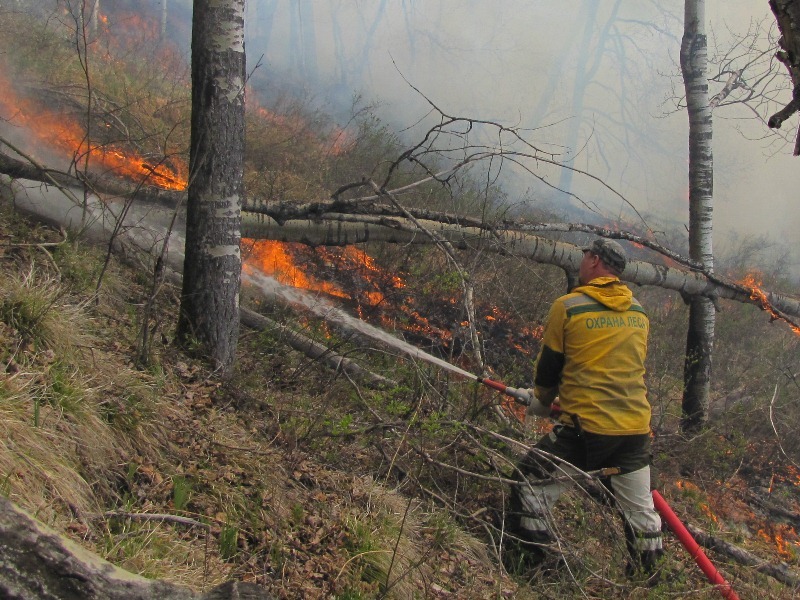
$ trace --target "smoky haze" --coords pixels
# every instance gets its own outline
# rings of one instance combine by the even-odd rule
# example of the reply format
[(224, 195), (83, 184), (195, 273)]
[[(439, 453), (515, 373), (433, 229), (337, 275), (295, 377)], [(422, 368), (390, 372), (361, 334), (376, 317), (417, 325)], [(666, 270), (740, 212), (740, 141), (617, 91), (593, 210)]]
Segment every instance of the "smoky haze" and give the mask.
[[(654, 229), (675, 232), (670, 245), (682, 252), (688, 215), (688, 118), (675, 102), (683, 95), (678, 59), (683, 26), (683, 0), (574, 0), (570, 2), (463, 0), (251, 0), (246, 3), (246, 45), (252, 93), (262, 103), (285, 96), (309, 98), (344, 124), (349, 116), (355, 95), (362, 95), (364, 103), (379, 102), (378, 114), (410, 143), (417, 141), (435, 119), (428, 100), (450, 115), (486, 120), (524, 129), (526, 140), (600, 179), (624, 196)], [(780, 246), (774, 252), (797, 245), (800, 216), (796, 190), (800, 187), (800, 157), (792, 157), (790, 145), (778, 146), (762, 139), (769, 131), (748, 109), (732, 106), (714, 110), (714, 189), (715, 255), (729, 253), (747, 236), (763, 237)], [(572, 221), (617, 221), (640, 225), (637, 214), (621, 199), (593, 179), (536, 163), (527, 163), (534, 175), (506, 163), (499, 178), (512, 204), (531, 203)], [(775, 24), (766, 0), (706, 0), (706, 18), (710, 48), (731, 46), (732, 32), (743, 34), (756, 23)], [(136, 12), (159, 23), (164, 5), (168, 8), (167, 35), (189, 53), (192, 0), (119, 0), (101, 5), (122, 19), (122, 15)], [(789, 135), (797, 130), (796, 115), (782, 129)], [(51, 0), (16, 3), (21, 6), (51, 6)], [(556, 190), (568, 189), (581, 199), (581, 203)], [(792, 94), (787, 90), (781, 101), (788, 102)]]
[[(635, 2), (585, 0), (563, 3), (516, 0), (429, 0), (425, 2), (373, 0), (333, 0), (329, 2), (274, 0), (247, 3), (247, 50), (250, 69), (261, 59), (253, 81), (256, 94), (306, 94), (335, 114), (350, 106), (354, 93), (380, 103), (379, 115), (413, 141), (422, 135), (431, 106), (412, 85), (446, 114), (488, 120), (528, 129), (526, 139), (600, 178), (625, 196), (652, 225), (683, 232), (688, 219), (688, 121), (685, 110), (676, 108), (677, 98), (683, 94), (678, 62), (683, 25), (683, 1)], [(800, 217), (796, 195), (800, 178), (800, 165), (788, 146), (777, 148), (760, 139), (767, 128), (742, 107), (719, 107), (714, 113), (715, 220), (715, 254), (732, 250), (743, 236), (762, 236), (776, 242), (797, 242)], [(715, 0), (705, 3), (709, 47), (731, 45), (731, 32), (743, 34), (755, 23), (775, 24), (767, 1)], [(558, 188), (570, 190), (608, 219), (637, 220), (627, 204), (589, 178), (533, 165), (539, 175)], [(506, 167), (502, 185), (519, 201), (538, 203), (574, 218), (579, 204), (527, 174)], [(797, 130), (796, 117), (783, 128)]]

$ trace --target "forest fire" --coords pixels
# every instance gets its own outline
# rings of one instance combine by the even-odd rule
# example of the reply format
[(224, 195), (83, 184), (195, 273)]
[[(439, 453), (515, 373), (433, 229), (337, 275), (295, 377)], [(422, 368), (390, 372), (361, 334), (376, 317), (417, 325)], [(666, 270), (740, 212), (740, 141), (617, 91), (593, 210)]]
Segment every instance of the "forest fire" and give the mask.
[[(458, 318), (463, 308), (456, 297), (432, 297), (424, 301), (411, 291), (402, 277), (378, 266), (372, 257), (361, 249), (353, 246), (341, 248), (312, 248), (299, 244), (283, 243), (266, 240), (242, 240), (244, 272), (266, 274), (284, 284), (337, 298), (362, 320), (392, 332), (401, 332), (417, 345), (428, 346), (436, 353), (447, 353), (448, 361), (471, 360), (462, 354), (468, 336), (469, 323)], [(487, 362), (491, 368), (506, 368), (505, 362), (522, 356), (527, 358), (537, 351), (542, 334), (542, 325), (520, 325), (514, 316), (494, 305), (477, 306), (480, 335), (487, 341)], [(506, 399), (504, 409), (522, 419), (525, 407)]]
[(84, 127), (68, 115), (48, 108), (41, 103), (15, 94), (10, 82), (4, 72), (0, 69), (0, 115), (12, 125), (25, 129), (27, 137), (39, 148), (45, 147), (58, 152), (79, 168), (88, 159), (90, 168), (97, 164), (119, 176), (126, 177), (168, 190), (183, 190), (186, 186), (188, 171), (182, 161), (170, 160), (172, 167), (166, 166), (164, 158), (160, 163), (147, 160), (132, 153), (126, 152), (113, 145), (103, 145), (88, 139)]
[[(758, 303), (761, 309), (770, 314), (772, 320), (785, 320), (785, 318), (776, 312), (772, 306), (765, 291), (762, 287), (763, 282), (760, 276), (756, 273), (749, 273), (738, 283), (748, 290), (751, 299)], [(794, 333), (800, 335), (800, 327), (789, 322), (790, 327)]]
[(334, 125), (329, 132), (321, 137), (313, 131), (307, 119), (299, 114), (282, 114), (268, 109), (260, 105), (256, 99), (256, 95), (248, 90), (247, 111), (267, 123), (286, 132), (286, 137), (291, 138), (298, 137), (316, 147), (326, 155), (339, 156), (346, 153), (354, 147), (356, 142), (355, 138), (345, 129)]
[[(390, 329), (398, 329), (436, 340), (446, 345), (452, 337), (452, 332), (433, 325), (415, 309), (407, 296), (397, 301), (387, 299), (387, 294), (393, 295), (406, 286), (401, 277), (383, 272), (371, 257), (362, 250), (353, 246), (333, 249), (312, 249), (302, 245), (264, 240), (245, 239), (242, 243), (244, 251), (243, 269), (247, 272), (254, 270), (272, 276), (283, 284), (312, 291), (321, 292), (353, 303), (355, 311), (362, 320), (377, 321), (383, 326)], [(336, 276), (347, 281), (337, 284), (331, 282)], [(318, 271), (322, 277), (314, 277), (313, 271)]]
[[(432, 298), (429, 305), (422, 307), (415, 295), (406, 291), (403, 279), (380, 268), (363, 250), (353, 247), (339, 249), (311, 248), (295, 244), (245, 239), (242, 243), (244, 259), (243, 269), (270, 275), (283, 284), (320, 293), (337, 298), (349, 305), (359, 318), (391, 331), (401, 331), (421, 342), (448, 353), (453, 361), (466, 343), (468, 322), (459, 326), (463, 318), (461, 304), (457, 298)], [(172, 158), (152, 160), (115, 144), (98, 142), (105, 133), (98, 124), (93, 128), (97, 135), (87, 136), (84, 116), (74, 111), (54, 108), (39, 98), (32, 98), (15, 92), (8, 77), (0, 70), (0, 116), (24, 132), (30, 148), (58, 154), (72, 169), (107, 170), (116, 176), (168, 190), (182, 191), (187, 188), (188, 172), (185, 160)], [(491, 338), (494, 356), (503, 359), (510, 355), (531, 356), (538, 348), (542, 326), (521, 326), (512, 315), (493, 305), (478, 307), (479, 328), (487, 340)], [(270, 126), (300, 137), (318, 150), (330, 155), (338, 155), (352, 148), (354, 140), (346, 130), (333, 127), (325, 137), (316, 136), (303, 116), (283, 115), (262, 108), (252, 101), (247, 107)], [(152, 38), (152, 27), (146, 34)]]

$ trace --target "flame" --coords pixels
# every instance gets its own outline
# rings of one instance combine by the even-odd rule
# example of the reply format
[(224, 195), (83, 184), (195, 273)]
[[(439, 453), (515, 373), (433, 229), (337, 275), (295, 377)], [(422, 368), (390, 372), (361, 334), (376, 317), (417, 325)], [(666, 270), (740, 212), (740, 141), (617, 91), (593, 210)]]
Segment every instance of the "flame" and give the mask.
[[(770, 314), (772, 320), (787, 320), (776, 312), (769, 301), (767, 294), (762, 288), (763, 280), (759, 273), (754, 272), (750, 272), (738, 283), (747, 289), (751, 300), (756, 301), (763, 310)], [(800, 335), (800, 327), (789, 322), (790, 327), (794, 333)]]
[(175, 168), (171, 168), (164, 164), (152, 164), (141, 157), (112, 146), (93, 144), (88, 141), (83, 127), (68, 115), (48, 108), (38, 102), (16, 95), (5, 73), (0, 68), (0, 115), (13, 125), (24, 127), (37, 145), (50, 148), (61, 153), (64, 158), (80, 163), (88, 155), (90, 164), (96, 162), (120, 176), (124, 176), (149, 183), (165, 189), (185, 190), (188, 171), (182, 162), (171, 161)]
[(321, 282), (303, 272), (300, 268), (296, 266), (290, 252), (290, 244), (265, 240), (242, 239), (242, 246), (248, 248), (243, 263), (243, 270), (248, 273), (252, 273), (256, 271), (272, 276), (280, 282), (286, 285), (321, 292), (341, 298), (349, 298), (349, 295), (334, 285), (326, 282)]
[(778, 553), (782, 558), (790, 560), (795, 558), (800, 547), (800, 541), (794, 528), (787, 524), (777, 524), (767, 523), (764, 528), (758, 530), (757, 535), (768, 543), (774, 545)]
[[(362, 320), (377, 321), (385, 328), (417, 334), (434, 339), (446, 347), (452, 337), (452, 332), (435, 326), (414, 307), (411, 298), (405, 297), (400, 304), (389, 302), (381, 288), (398, 291), (407, 286), (400, 276), (385, 273), (368, 254), (354, 246), (312, 249), (297, 243), (286, 243), (267, 240), (242, 239), (244, 252), (243, 269), (250, 272), (256, 270), (276, 278), (281, 283), (295, 287), (320, 292), (355, 303), (355, 311)], [(313, 258), (341, 273), (357, 274), (359, 282), (353, 285), (354, 291), (350, 292), (337, 285), (311, 276)], [(297, 264), (304, 264), (303, 269)]]

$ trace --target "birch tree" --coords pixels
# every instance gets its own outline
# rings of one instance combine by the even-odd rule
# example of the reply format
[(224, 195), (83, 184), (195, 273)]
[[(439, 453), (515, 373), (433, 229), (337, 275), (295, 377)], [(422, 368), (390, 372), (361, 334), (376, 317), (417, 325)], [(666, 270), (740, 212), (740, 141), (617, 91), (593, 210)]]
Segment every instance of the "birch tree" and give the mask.
[(183, 346), (199, 345), (203, 354), (224, 374), (229, 374), (233, 366), (239, 331), (239, 292), (241, 273), (241, 213), (243, 201), (245, 52), (244, 43), (244, 0), (195, 0), (192, 33), (192, 102), (191, 137), (184, 273), (177, 336)]
[[(712, 112), (709, 103), (707, 72), (707, 40), (705, 32), (705, 0), (686, 0), (684, 30), (680, 55), (680, 61), (684, 82), (689, 125), (689, 248), (690, 258), (702, 264), (705, 271), (713, 273), (712, 234), (713, 191)], [(684, 431), (696, 431), (707, 421), (715, 323), (714, 305), (708, 297), (692, 296), (689, 301), (690, 307), (684, 368), (684, 388), (682, 406), (683, 417), (681, 426)]]

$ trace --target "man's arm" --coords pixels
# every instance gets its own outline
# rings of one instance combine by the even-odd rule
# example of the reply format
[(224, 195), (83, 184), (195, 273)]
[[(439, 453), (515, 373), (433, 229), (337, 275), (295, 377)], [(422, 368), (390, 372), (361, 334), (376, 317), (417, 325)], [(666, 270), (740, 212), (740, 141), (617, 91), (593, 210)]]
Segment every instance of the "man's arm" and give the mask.
[(535, 387), (535, 395), (543, 405), (549, 406), (558, 394), (558, 387), (565, 360), (564, 354), (551, 349), (548, 345), (543, 345), (537, 364), (534, 381)]

